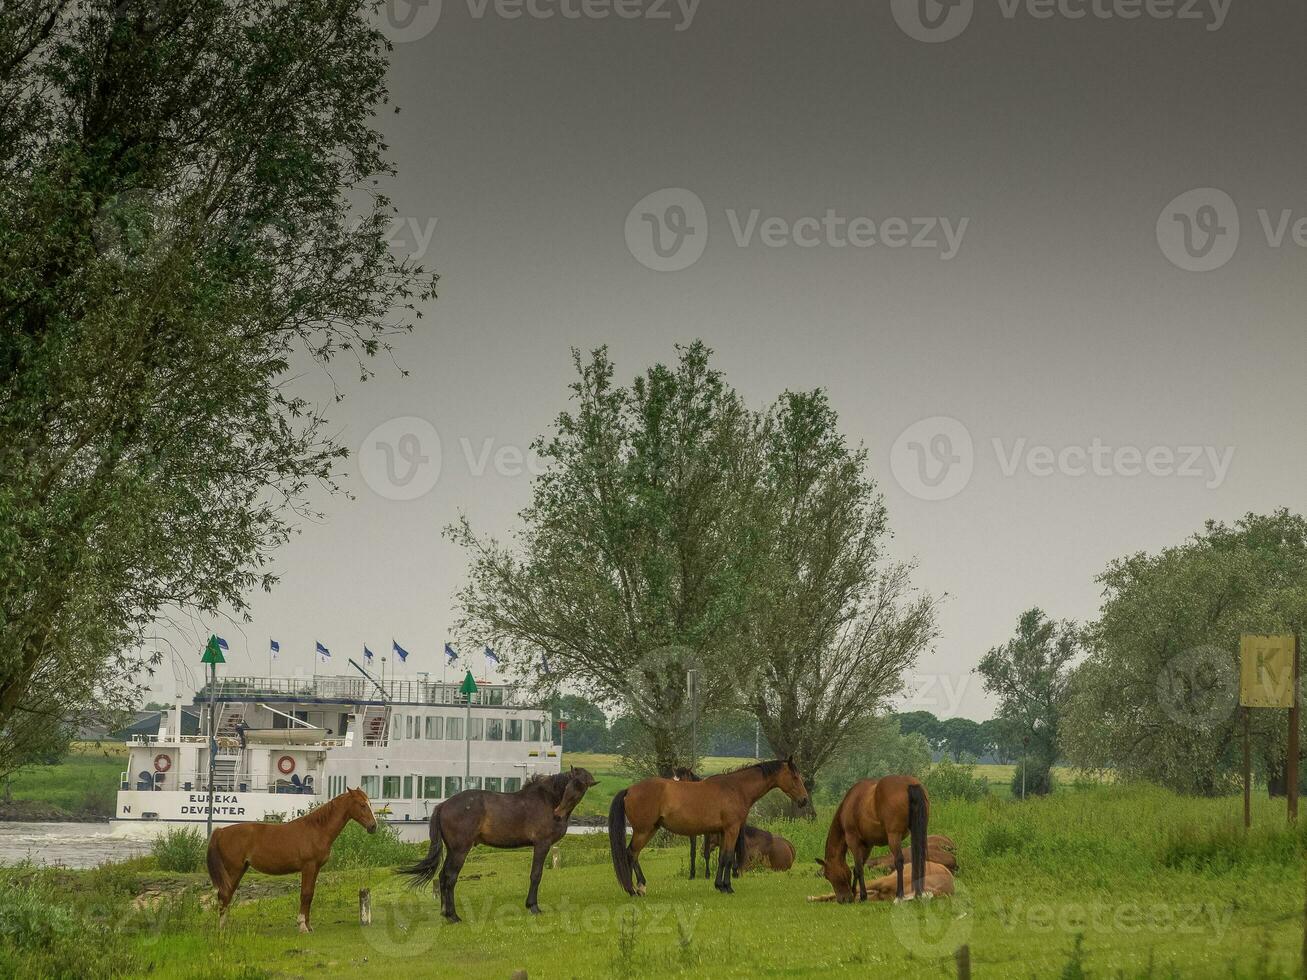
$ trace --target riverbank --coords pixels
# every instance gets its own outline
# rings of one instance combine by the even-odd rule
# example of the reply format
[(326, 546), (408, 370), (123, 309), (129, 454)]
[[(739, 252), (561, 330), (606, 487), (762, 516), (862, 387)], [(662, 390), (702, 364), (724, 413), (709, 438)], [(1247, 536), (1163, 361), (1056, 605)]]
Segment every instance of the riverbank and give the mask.
[[(412, 891), (393, 868), (422, 847), (388, 850), (379, 865), (332, 866), (360, 857), (355, 842), (345, 841), (318, 880), (311, 935), (296, 932), (297, 880), (246, 874), (227, 930), (219, 932), (205, 874), (165, 874), (147, 857), (85, 871), (0, 870), (0, 903), (29, 903), (35, 930), (48, 920), (67, 930), (36, 949), (20, 942), (0, 954), (0, 974), (22, 977), (139, 975), (190, 980), (252, 980), (346, 974), (357, 980), (457, 969), (463, 978), (505, 977), (522, 968), (532, 977), (865, 975), (951, 976), (953, 950), (966, 942), (978, 976), (1070, 976), (1280, 978), (1298, 977), (1303, 937), (1304, 833), (1285, 830), (1283, 801), (1253, 800), (1254, 831), (1240, 829), (1241, 799), (1193, 800), (1148, 787), (1098, 787), (1023, 803), (993, 798), (974, 803), (942, 801), (932, 806), (932, 828), (957, 840), (960, 865), (957, 896), (921, 903), (839, 906), (805, 901), (830, 890), (811, 860), (822, 848), (831, 809), (823, 806), (818, 820), (767, 824), (794, 842), (800, 859), (788, 873), (747, 873), (732, 896), (719, 895), (704, 880), (687, 881), (688, 849), (680, 838), (651, 849), (643, 860), (650, 892), (639, 902), (625, 896), (614, 881), (605, 834), (568, 837), (559, 844), (559, 867), (547, 864), (539, 898), (545, 914), (532, 917), (522, 908), (531, 853), (474, 848), (457, 887), (462, 925), (444, 924), (430, 890)], [(371, 890), (374, 924), (359, 925), (358, 902), (360, 888)]]

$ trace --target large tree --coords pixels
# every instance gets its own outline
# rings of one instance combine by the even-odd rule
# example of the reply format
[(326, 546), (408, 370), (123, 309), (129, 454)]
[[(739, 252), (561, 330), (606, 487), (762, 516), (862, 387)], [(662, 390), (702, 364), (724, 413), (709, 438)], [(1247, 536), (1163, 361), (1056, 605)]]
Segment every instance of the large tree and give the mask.
[[(1232, 525), (1214, 522), (1185, 542), (1155, 554), (1136, 554), (1112, 562), (1100, 577), (1105, 597), (1099, 619), (1085, 630), (1090, 655), (1075, 673), (1063, 737), (1069, 759), (1079, 765), (1112, 768), (1125, 777), (1150, 779), (1188, 793), (1215, 794), (1236, 788), (1240, 761), (1237, 692), (1239, 634), (1301, 632), (1307, 623), (1307, 520), (1283, 510), (1267, 515), (1250, 514)], [(1253, 747), (1258, 770), (1273, 791), (1284, 789), (1286, 710), (1258, 709), (1251, 712)]]
[(767, 740), (781, 754), (792, 755), (810, 779), (846, 744), (846, 740), (901, 690), (905, 673), (937, 634), (934, 599), (913, 591), (910, 565), (885, 559), (884, 545), (889, 533), (884, 503), (867, 471), (866, 449), (849, 447), (839, 428), (837, 415), (823, 392), (785, 393), (761, 421), (757, 504), (759, 587), (750, 594), (753, 604), (748, 622), (750, 701)]
[(1019, 769), (1014, 785), (1022, 784), (1027, 792), (1043, 795), (1052, 789), (1051, 770), (1058, 757), (1061, 719), (1072, 665), (1078, 651), (1076, 630), (1072, 624), (1052, 622), (1039, 608), (1033, 608), (1020, 615), (1015, 636), (1004, 645), (989, 649), (975, 670), (984, 678), (984, 689), (998, 698), (997, 718), (1002, 719), (1021, 742), (1025, 779)]
[[(546, 469), (535, 482), (514, 548), (476, 534), (465, 519), (448, 530), (451, 538), (470, 552), (470, 582), (460, 595), (460, 633), (490, 641), (526, 674), (532, 672), (545, 652), (552, 673), (536, 678), (545, 685), (566, 681), (596, 699), (636, 715), (647, 738), (626, 748), (634, 766), (662, 773), (695, 762), (694, 719), (737, 703), (741, 645), (756, 569), (756, 527), (750, 513), (753, 473), (752, 418), (700, 342), (679, 349), (675, 365), (657, 364), (625, 387), (614, 384), (614, 366), (603, 348), (584, 358), (574, 350), (573, 406), (557, 418), (553, 433), (534, 445)], [(694, 670), (699, 680), (697, 704), (687, 691), (687, 673)]]
[(326, 432), (324, 415), (294, 392), (290, 369), (344, 355), (359, 372), (432, 290), (435, 281), (392, 253), (385, 242), (390, 208), (376, 181), (390, 172), (373, 114), (387, 101), (385, 43), (369, 23), (372, 1), (321, 0), (292, 3), (217, 0), (13, 0), (0, 7), (0, 772), (34, 732), (96, 704), (128, 703), (146, 624), (171, 609), (243, 611), (248, 590), (269, 586), (268, 553), (286, 537), (310, 487), (327, 486), (342, 449)]

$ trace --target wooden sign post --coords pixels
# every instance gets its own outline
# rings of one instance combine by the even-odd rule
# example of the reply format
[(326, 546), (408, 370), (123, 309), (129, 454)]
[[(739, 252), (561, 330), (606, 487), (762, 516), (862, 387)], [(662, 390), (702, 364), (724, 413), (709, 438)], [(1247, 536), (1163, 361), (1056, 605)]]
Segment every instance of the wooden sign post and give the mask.
[(1300, 647), (1298, 635), (1245, 635), (1240, 638), (1240, 704), (1244, 710), (1244, 760), (1245, 826), (1250, 826), (1250, 805), (1251, 781), (1249, 713), (1251, 708), (1289, 708), (1289, 727), (1285, 773), (1288, 817), (1291, 822), (1296, 822), (1298, 810), (1300, 699)]

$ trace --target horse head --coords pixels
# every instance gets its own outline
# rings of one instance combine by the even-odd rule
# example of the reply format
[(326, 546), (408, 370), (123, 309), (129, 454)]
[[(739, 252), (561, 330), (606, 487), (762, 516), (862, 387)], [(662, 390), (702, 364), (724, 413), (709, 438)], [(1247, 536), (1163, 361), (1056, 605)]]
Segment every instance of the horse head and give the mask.
[(589, 771), (583, 768), (572, 767), (568, 774), (561, 799), (554, 809), (554, 816), (560, 819), (568, 817), (590, 787), (597, 785), (597, 781)]
[(810, 802), (804, 779), (794, 762), (792, 756), (785, 760), (777, 775), (777, 786), (801, 808), (807, 807)]
[(367, 795), (359, 788), (352, 788), (345, 793), (348, 818), (355, 820), (366, 829), (369, 834), (375, 833), (378, 825)]
[(816, 862), (822, 869), (823, 875), (833, 887), (835, 900), (843, 905), (854, 901), (851, 869), (844, 860), (832, 858), (826, 859), (816, 857)]

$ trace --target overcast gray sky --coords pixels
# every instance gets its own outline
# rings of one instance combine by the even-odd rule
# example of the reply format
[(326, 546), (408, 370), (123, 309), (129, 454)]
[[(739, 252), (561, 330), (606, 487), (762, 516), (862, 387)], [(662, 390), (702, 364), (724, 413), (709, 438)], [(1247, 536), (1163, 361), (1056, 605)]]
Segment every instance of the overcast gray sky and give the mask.
[(386, 369), (331, 410), (353, 452), (345, 482), (357, 498), (326, 500), (327, 521), (307, 527), (279, 556), (280, 588), (254, 598), (252, 625), (204, 623), (232, 641), (231, 670), (265, 669), (268, 637), (281, 641), (280, 671), (310, 670), (315, 638), (332, 648), (337, 671), (367, 643), (382, 654), (394, 636), (413, 653), (407, 671), (439, 670), (465, 562), (439, 533), (462, 509), (478, 528), (506, 536), (529, 494), (530, 472), (519, 456), (565, 404), (571, 348), (609, 344), (625, 379), (697, 336), (709, 342), (732, 383), (757, 407), (789, 388), (827, 387), (851, 439), (864, 441), (890, 509), (894, 555), (919, 560), (918, 585), (946, 598), (938, 647), (922, 660), (920, 708), (985, 718), (992, 710), (970, 670), (985, 650), (1010, 636), (1020, 611), (1037, 604), (1057, 618), (1092, 618), (1100, 600), (1094, 578), (1111, 558), (1178, 542), (1209, 519), (1302, 504), (1307, 468), (1300, 389), (1304, 370), (1307, 239), (1305, 6), (1298, 0), (977, 0), (946, 9), (934, 1), (738, 0), (533, 0), (532, 5), (458, 0), (416, 8), (392, 3), (392, 95), (403, 112), (380, 119), (401, 173), (391, 190), (404, 221), (393, 240), (442, 274), (441, 296), (397, 354), (410, 377)]

